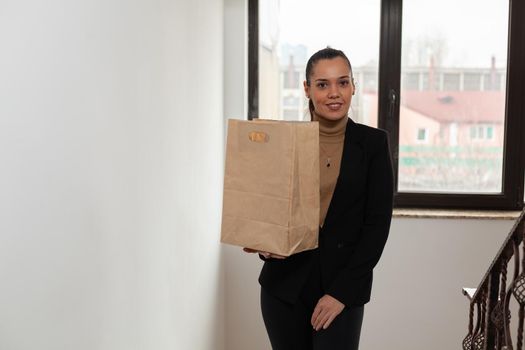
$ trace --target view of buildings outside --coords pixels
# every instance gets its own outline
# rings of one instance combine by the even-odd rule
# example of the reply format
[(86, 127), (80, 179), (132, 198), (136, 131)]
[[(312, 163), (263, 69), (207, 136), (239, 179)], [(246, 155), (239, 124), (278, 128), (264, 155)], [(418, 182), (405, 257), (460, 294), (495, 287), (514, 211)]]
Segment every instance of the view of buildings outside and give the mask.
[[(399, 149), (398, 191), (497, 193), (501, 191), (504, 128), (508, 2), (490, 1), (454, 0), (454, 14), (449, 13), (443, 1), (404, 0)], [(268, 0), (260, 3), (259, 104), (261, 118), (292, 120), (309, 120), (308, 102), (304, 96), (303, 84), (306, 61), (318, 49), (329, 46), (345, 51), (351, 60), (357, 91), (352, 102), (350, 116), (354, 121), (377, 127), (378, 97), (378, 73), (380, 0), (367, 2), (366, 6), (354, 0), (324, 1), (322, 9), (316, 1), (282, 0)], [(360, 8), (360, 14), (350, 15), (352, 8)], [(433, 16), (422, 16), (430, 12)]]

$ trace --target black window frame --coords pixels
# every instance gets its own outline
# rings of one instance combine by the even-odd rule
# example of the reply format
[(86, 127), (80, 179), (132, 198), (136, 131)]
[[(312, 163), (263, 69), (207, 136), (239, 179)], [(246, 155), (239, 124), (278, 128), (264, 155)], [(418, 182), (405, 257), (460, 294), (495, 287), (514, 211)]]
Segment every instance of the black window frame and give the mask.
[[(381, 0), (381, 7), (379, 55), (378, 127), (387, 130), (390, 135), (390, 145), (394, 167), (395, 181), (394, 205), (398, 208), (474, 209), (489, 210), (523, 210), (525, 159), (524, 145), (525, 109), (525, 39), (525, 1), (509, 0), (509, 19), (505, 119), (505, 136), (503, 150), (502, 192), (498, 194), (398, 192), (397, 181), (399, 154), (399, 111), (401, 71), (402, 9), (402, 0)], [(248, 120), (258, 117), (258, 51), (259, 47), (258, 32), (259, 22), (258, 18), (259, 0), (248, 0)]]

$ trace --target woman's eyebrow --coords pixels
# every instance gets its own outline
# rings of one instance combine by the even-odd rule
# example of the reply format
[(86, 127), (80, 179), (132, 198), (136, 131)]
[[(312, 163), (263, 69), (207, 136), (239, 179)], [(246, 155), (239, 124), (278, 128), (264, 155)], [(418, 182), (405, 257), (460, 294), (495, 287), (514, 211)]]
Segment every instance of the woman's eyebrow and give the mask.
[[(320, 78), (315, 80), (316, 82), (318, 81), (325, 82), (323, 81), (327, 81), (330, 79)], [(336, 79), (341, 79), (350, 78), (350, 76), (348, 75), (344, 75), (346, 76), (341, 76), (338, 78)]]

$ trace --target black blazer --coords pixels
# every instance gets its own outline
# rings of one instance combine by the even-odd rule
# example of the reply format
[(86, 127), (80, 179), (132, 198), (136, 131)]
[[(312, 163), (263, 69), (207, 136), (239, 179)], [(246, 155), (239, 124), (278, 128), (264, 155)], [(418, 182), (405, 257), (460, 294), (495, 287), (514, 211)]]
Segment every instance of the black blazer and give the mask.
[(317, 249), (299, 253), (284, 259), (265, 259), (261, 257), (265, 262), (258, 281), (269, 293), (292, 303), (296, 301), (307, 279), (313, 264), (320, 264), (323, 291), (348, 306), (362, 305), (370, 300), (373, 270), (381, 255), (388, 236), (391, 221), (393, 205), (393, 169), (389, 150), (387, 133), (382, 130), (355, 123), (349, 118), (346, 128), (340, 171), (324, 224), (319, 233), (319, 245)]

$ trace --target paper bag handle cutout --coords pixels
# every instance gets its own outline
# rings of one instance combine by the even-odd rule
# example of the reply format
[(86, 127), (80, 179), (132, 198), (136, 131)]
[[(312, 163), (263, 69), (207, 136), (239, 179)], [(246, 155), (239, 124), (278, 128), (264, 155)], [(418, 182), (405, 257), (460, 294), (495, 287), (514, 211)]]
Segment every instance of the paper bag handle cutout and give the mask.
[(249, 140), (253, 142), (262, 143), (267, 143), (269, 140), (269, 136), (267, 133), (263, 132), (255, 131), (253, 131), (249, 133)]

